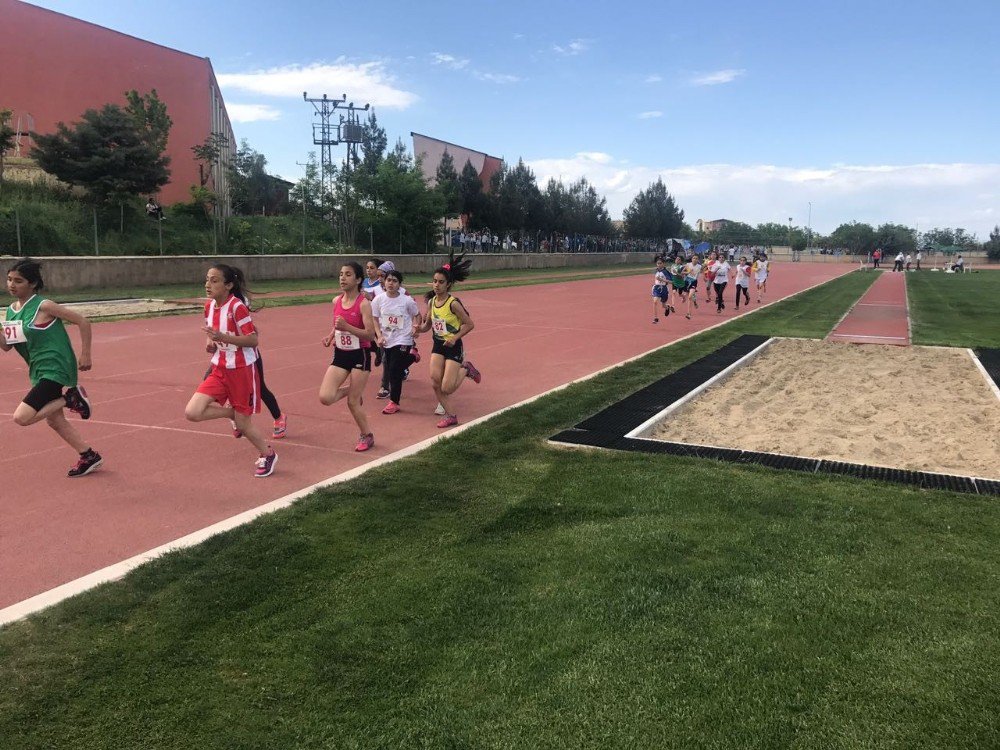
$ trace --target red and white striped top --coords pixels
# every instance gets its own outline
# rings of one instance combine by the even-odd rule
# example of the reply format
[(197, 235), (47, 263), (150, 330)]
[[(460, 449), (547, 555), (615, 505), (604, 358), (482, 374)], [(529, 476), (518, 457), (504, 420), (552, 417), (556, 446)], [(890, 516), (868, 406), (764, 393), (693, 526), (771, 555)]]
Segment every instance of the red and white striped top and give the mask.
[[(222, 333), (241, 336), (252, 334), (256, 331), (250, 312), (245, 303), (231, 295), (220, 307), (213, 299), (207, 302), (205, 308), (205, 318), (207, 326)], [(226, 369), (234, 369), (254, 364), (257, 358), (257, 350), (252, 347), (241, 347), (231, 344), (218, 343), (216, 351), (211, 360), (213, 366), (220, 366)]]

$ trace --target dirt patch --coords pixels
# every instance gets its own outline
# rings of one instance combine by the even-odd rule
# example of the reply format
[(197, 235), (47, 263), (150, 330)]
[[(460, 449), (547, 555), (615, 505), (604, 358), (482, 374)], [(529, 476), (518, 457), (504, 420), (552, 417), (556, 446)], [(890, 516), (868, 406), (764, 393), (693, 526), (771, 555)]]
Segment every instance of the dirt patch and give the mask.
[(675, 412), (653, 430), (650, 438), (868, 464), (1000, 479), (1000, 402), (965, 349), (842, 344), (809, 340), (777, 340), (755, 359)]
[[(94, 320), (102, 318), (135, 315), (145, 315), (161, 313), (190, 312), (201, 308), (189, 302), (181, 302), (147, 299), (122, 300), (76, 303), (62, 303), (67, 307), (71, 308), (88, 318)], [(3, 307), (2, 316), (6, 316), (7, 309)]]

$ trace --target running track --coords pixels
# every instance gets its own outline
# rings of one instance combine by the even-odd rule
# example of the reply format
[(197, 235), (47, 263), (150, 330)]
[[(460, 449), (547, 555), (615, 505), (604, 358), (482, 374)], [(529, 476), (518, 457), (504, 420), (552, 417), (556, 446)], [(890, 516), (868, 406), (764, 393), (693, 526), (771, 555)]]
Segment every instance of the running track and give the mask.
[(828, 340), (845, 343), (866, 344), (880, 344), (908, 346), (910, 342), (908, 303), (906, 288), (906, 272), (881, 271), (879, 277), (828, 336)]
[[(289, 418), (289, 438), (275, 443), (280, 457), (274, 476), (263, 480), (252, 477), (255, 454), (245, 440), (233, 440), (227, 422), (188, 423), (182, 411), (207, 366), (198, 315), (95, 324), (94, 370), (83, 377), (93, 403), (93, 419), (77, 426), (106, 459), (102, 470), (73, 481), (64, 475), (76, 456), (45, 425), (17, 428), (9, 417), (27, 389), (26, 367), (13, 351), (0, 359), (0, 464), (4, 477), (0, 506), (0, 609), (421, 441), (438, 433), (426, 359), (416, 366), (404, 388), (402, 413), (389, 417), (379, 414), (383, 402), (374, 400), (378, 377), (374, 372), (365, 398), (377, 446), (364, 455), (353, 452), (357, 431), (344, 403), (325, 408), (318, 403), (317, 390), (331, 353), (318, 342), (329, 330), (330, 304), (264, 309), (257, 315), (267, 380)], [(703, 305), (690, 322), (677, 314), (652, 326), (647, 275), (473, 291), (460, 294), (477, 324), (467, 343), (467, 353), (485, 375), (481, 385), (466, 381), (455, 398), (461, 421), (469, 421), (734, 317), (731, 301), (722, 316)], [(775, 263), (767, 303), (855, 270), (850, 264)], [(271, 426), (266, 410), (258, 424)]]

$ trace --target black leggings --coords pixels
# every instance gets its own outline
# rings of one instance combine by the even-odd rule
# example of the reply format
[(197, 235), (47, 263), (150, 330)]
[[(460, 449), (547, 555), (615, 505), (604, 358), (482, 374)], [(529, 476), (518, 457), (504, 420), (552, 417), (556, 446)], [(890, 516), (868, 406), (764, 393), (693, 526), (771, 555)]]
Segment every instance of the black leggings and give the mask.
[(255, 364), (257, 368), (259, 376), (261, 393), (261, 399), (271, 414), (273, 419), (277, 420), (282, 414), (274, 394), (267, 388), (264, 377), (264, 372), (262, 359), (259, 354)]
[(724, 291), (727, 285), (727, 281), (722, 283), (714, 283), (714, 285), (717, 301), (717, 310), (721, 311), (724, 307)]
[(735, 302), (735, 306), (738, 310), (740, 306), (740, 296), (742, 291), (745, 300), (745, 304), (749, 305), (750, 300), (749, 295), (748, 288), (737, 284), (735, 288), (736, 293)]
[(396, 404), (400, 403), (403, 381), (403, 373), (414, 361), (410, 346), (385, 347), (384, 353), (383, 368), (388, 377), (389, 399)]

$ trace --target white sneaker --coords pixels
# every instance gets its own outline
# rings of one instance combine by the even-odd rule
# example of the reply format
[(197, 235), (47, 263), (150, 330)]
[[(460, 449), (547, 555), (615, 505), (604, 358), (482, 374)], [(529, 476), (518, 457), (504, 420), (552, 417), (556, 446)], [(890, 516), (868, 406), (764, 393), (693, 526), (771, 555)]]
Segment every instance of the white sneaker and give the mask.
[(446, 413), (445, 409), (442, 404), (439, 403), (434, 411), (434, 414), (440, 416), (444, 416)]

